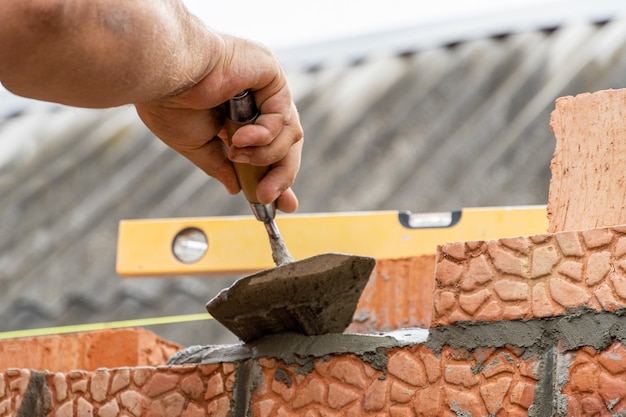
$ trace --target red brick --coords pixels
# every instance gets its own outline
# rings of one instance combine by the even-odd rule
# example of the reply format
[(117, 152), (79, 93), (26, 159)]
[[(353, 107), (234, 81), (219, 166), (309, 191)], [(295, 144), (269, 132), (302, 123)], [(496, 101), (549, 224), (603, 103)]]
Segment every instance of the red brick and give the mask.
[(56, 372), (67, 372), (78, 369), (89, 371), (94, 371), (99, 368), (116, 368), (128, 366), (163, 365), (171, 355), (182, 348), (180, 345), (163, 340), (150, 331), (143, 329), (111, 329), (90, 332), (0, 340), (0, 370), (12, 367), (45, 370)]
[(387, 260), (378, 260), (375, 268), (360, 298), (351, 323), (347, 330), (348, 332), (367, 333), (410, 327), (417, 327), (426, 328), (430, 325), (434, 300), (432, 294), (434, 286), (435, 253), (406, 258)]
[(625, 135), (624, 98), (625, 92), (621, 90), (609, 90), (590, 94), (580, 94), (575, 97), (562, 97), (556, 100), (555, 109), (552, 113), (550, 126), (556, 137), (556, 147), (551, 164), (552, 175), (548, 200), (549, 231), (576, 230), (583, 230), (595, 227), (619, 225), (626, 223), (623, 211), (623, 198), (626, 185), (623, 180), (624, 155), (626, 151), (623, 139)]

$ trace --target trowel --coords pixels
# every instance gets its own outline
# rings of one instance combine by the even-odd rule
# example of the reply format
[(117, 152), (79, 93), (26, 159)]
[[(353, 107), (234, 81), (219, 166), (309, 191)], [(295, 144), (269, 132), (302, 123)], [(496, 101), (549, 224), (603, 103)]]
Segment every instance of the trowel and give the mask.
[[(275, 222), (276, 203), (263, 204), (258, 201), (256, 194), (257, 185), (269, 170), (270, 166), (256, 166), (239, 163), (233, 163), (239, 183), (256, 219), (263, 223), (268, 235), (273, 259), (276, 267), (241, 278), (207, 303), (206, 308), (211, 315), (242, 340), (247, 343), (267, 335), (291, 332), (313, 335), (343, 332), (351, 322), (359, 299), (375, 265), (375, 260), (370, 257), (333, 253), (323, 254), (297, 261), (293, 260)], [(254, 123), (259, 114), (252, 93), (246, 90), (225, 103), (226, 121), (229, 143), (236, 130), (243, 126)]]

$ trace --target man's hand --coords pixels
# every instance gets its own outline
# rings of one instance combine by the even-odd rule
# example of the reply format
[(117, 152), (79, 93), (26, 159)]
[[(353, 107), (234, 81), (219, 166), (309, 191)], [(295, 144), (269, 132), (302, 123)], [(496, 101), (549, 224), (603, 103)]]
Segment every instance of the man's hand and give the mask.
[[(230, 160), (273, 166), (256, 190), (262, 204), (277, 200), (279, 210), (291, 212), (297, 209), (297, 200), (290, 187), (299, 168), (302, 145), (302, 128), (282, 69), (276, 57), (265, 48), (247, 41), (214, 33), (189, 12), (179, 0), (3, 0), (0, 4), (0, 80), (7, 89), (19, 95), (81, 107), (99, 108), (135, 104), (141, 118), (157, 136), (209, 174), (221, 181), (229, 192), (236, 193), (239, 189)], [(261, 114), (256, 123), (237, 130), (230, 148), (225, 147), (221, 104), (247, 88), (252, 91)]]
[[(220, 59), (216, 60), (197, 84), (182, 93), (136, 106), (139, 115), (152, 132), (169, 146), (183, 155), (211, 176), (219, 180), (231, 194), (240, 190), (231, 161), (273, 167), (257, 187), (257, 196), (260, 202), (266, 204), (276, 200), (278, 208), (286, 213), (297, 210), (298, 201), (290, 188), (299, 169), (303, 134), (297, 111), (291, 97), (284, 74), (276, 57), (266, 48), (242, 39), (222, 35)], [(229, 147), (224, 126), (224, 116), (221, 106), (226, 100), (247, 89), (253, 92), (260, 114), (254, 125), (248, 125), (239, 129), (232, 138), (233, 145)]]

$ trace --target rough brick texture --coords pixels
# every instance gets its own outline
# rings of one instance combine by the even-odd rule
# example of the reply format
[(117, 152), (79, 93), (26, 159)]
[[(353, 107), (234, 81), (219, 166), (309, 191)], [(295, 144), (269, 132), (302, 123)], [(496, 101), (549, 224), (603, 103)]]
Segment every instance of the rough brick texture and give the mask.
[(550, 232), (590, 229), (626, 223), (626, 139), (626, 89), (601, 91), (591, 94), (583, 94), (559, 98), (552, 114), (550, 126), (556, 136), (556, 147), (551, 166), (552, 175), (549, 192), (548, 215)]
[(534, 400), (534, 387), (537, 382), (536, 358), (522, 359), (519, 351), (508, 349), (482, 349), (472, 352), (446, 348), (439, 355), (422, 345), (409, 348), (388, 351), (388, 363), (386, 372), (375, 369), (361, 359), (353, 355), (345, 355), (319, 360), (312, 371), (303, 374), (297, 366), (290, 367), (273, 360), (262, 360), (263, 386), (255, 391), (252, 404), (253, 415), (261, 417), (272, 416), (378, 416), (382, 415), (401, 416), (446, 416), (453, 412), (476, 416), (496, 415), (505, 411), (524, 416)]
[(615, 342), (605, 350), (599, 352), (591, 348), (581, 349), (575, 352), (569, 352), (561, 357), (564, 367), (569, 371), (562, 390), (564, 400), (560, 411), (572, 416), (610, 416), (626, 414), (626, 349), (622, 343)]
[(500, 348), (488, 347), (471, 350), (445, 347), (438, 353), (423, 345), (387, 350), (385, 369), (379, 369), (363, 358), (352, 354), (335, 355), (316, 359), (312, 365), (288, 365), (276, 359), (264, 358), (258, 360), (259, 377), (241, 389), (253, 391), (248, 404), (234, 406), (236, 386), (247, 381), (237, 380), (237, 364), (227, 363), (187, 366), (102, 369), (97, 371), (43, 372), (24, 369), (9, 369), (0, 374), (0, 416), (27, 415), (31, 417), (122, 417), (224, 417), (233, 415), (272, 416), (332, 416), (341, 417), (364, 416), (498, 416), (529, 416), (565, 415), (574, 417), (623, 415), (626, 411), (626, 349), (619, 341), (602, 351), (587, 347), (558, 353), (550, 363), (546, 359), (553, 354), (551, 350), (533, 352), (511, 346)]
[(26, 369), (9, 369), (0, 374), (0, 416), (59, 417), (114, 417), (118, 416), (135, 417), (226, 417), (230, 410), (236, 367), (233, 363), (208, 365), (169, 367), (141, 367), (97, 370), (93, 372), (81, 371), (71, 371), (67, 373), (39, 372)]
[(0, 344), (0, 371), (10, 368), (25, 368), (63, 372), (78, 369), (90, 371), (102, 367), (111, 368), (129, 366), (155, 366), (164, 364), (171, 355), (181, 349), (180, 345), (163, 340), (153, 333), (144, 329), (122, 329), (118, 330), (106, 330), (81, 333), (2, 340)]
[(465, 242), (461, 251), (458, 243), (439, 246), (435, 276), (434, 306), (432, 326), (452, 324), (458, 321), (494, 321), (552, 317), (566, 313), (567, 309), (587, 307), (600, 311), (615, 311), (626, 304), (626, 226), (594, 229), (578, 232), (565, 232), (487, 241)]
[[(622, 325), (626, 303), (626, 230), (623, 206), (625, 184), (619, 172), (626, 156), (626, 91), (611, 91), (560, 99), (551, 121), (557, 140), (550, 194), (550, 233), (486, 241), (448, 243), (438, 247), (436, 256), (380, 261), (359, 304), (351, 330), (370, 331), (431, 324), (428, 341), (392, 344), (367, 350), (343, 350), (339, 353), (290, 353), (281, 360), (265, 353), (235, 361), (228, 359), (238, 348), (231, 346), (212, 358), (213, 364), (44, 372), (14, 366), (0, 374), (0, 416), (59, 417), (205, 417), (250, 416), (314, 417), (531, 416), (605, 417), (626, 415), (626, 328)], [(100, 339), (95, 350), (75, 348), (70, 355), (103, 359), (101, 352), (122, 345), (136, 353), (137, 345), (113, 335)], [(46, 352), (31, 355), (33, 359), (65, 349), (62, 341), (48, 342), (35, 340)], [(298, 343), (314, 346), (315, 337), (304, 337)], [(253, 354), (259, 346), (243, 346), (243, 351)], [(400, 339), (368, 336), (377, 340)], [(432, 301), (427, 299), (434, 288)], [(432, 304), (432, 321), (428, 312)]]

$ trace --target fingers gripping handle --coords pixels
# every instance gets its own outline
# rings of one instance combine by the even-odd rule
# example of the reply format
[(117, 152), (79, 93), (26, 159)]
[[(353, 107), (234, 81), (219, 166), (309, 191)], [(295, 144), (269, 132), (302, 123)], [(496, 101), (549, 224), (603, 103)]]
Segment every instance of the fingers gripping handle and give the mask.
[[(262, 178), (266, 175), (270, 168), (269, 166), (256, 166), (248, 164), (233, 162), (239, 183), (245, 196), (249, 202), (254, 214), (257, 219), (266, 223), (274, 218), (276, 213), (275, 202), (268, 204), (261, 204), (258, 200), (256, 193), (257, 187)], [(230, 99), (226, 104), (226, 127), (228, 135), (229, 145), (232, 145), (232, 137), (239, 128), (246, 125), (254, 123), (259, 114), (251, 92), (246, 90)]]

